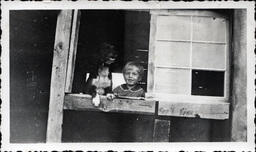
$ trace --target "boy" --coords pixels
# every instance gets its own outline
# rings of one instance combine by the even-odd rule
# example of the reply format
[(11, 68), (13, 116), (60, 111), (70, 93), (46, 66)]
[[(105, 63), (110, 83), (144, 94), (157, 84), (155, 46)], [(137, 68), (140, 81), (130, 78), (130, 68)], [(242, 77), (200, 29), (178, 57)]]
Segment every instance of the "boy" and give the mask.
[[(113, 91), (114, 95), (112, 94), (108, 94), (107, 97), (111, 100), (114, 96), (120, 97), (124, 96), (129, 97), (144, 97), (145, 95), (145, 91), (140, 86), (138, 83), (142, 78), (144, 73), (144, 68), (139, 63), (135, 62), (127, 62), (123, 69), (123, 73), (124, 79), (126, 83), (116, 87)], [(139, 115), (119, 114), (116, 122), (114, 122), (116, 126), (119, 131), (118, 137), (118, 141), (130, 142), (136, 140), (137, 136), (136, 137), (136, 132), (138, 132), (136, 125), (137, 123), (138, 125)], [(112, 121), (113, 123), (113, 120), (109, 120)], [(129, 122), (129, 124), (126, 123)], [(126, 133), (129, 132), (128, 134)]]
[[(134, 97), (144, 97), (145, 95), (145, 91), (140, 87), (138, 83), (142, 78), (144, 73), (144, 69), (143, 66), (136, 62), (132, 62), (134, 61), (126, 63), (126, 64), (123, 69), (123, 74), (126, 84), (123, 84), (117, 87), (113, 90), (114, 95), (121, 97), (121, 96)], [(109, 94), (108, 93), (108, 98), (113, 98), (113, 95)]]

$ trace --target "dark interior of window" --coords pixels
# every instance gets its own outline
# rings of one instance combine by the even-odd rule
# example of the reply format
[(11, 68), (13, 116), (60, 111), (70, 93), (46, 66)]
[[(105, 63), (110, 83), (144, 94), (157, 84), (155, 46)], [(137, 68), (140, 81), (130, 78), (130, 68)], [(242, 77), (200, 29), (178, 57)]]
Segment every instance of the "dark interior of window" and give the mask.
[(195, 70), (192, 70), (192, 95), (212, 96), (224, 96), (224, 72), (214, 71)]
[(90, 73), (91, 69), (93, 69), (95, 64), (96, 59), (100, 56), (99, 51), (99, 46), (103, 43), (107, 43), (115, 46), (115, 50), (117, 51), (117, 58), (116, 62), (112, 64), (112, 72), (122, 73), (122, 69), (126, 62), (131, 61), (137, 61), (141, 63), (145, 69), (144, 73), (144, 77), (140, 83), (146, 91), (147, 73), (148, 51), (149, 41), (149, 37), (150, 17), (149, 12), (145, 11), (140, 11), (108, 10), (82, 10), (81, 13), (80, 25), (78, 41), (76, 61), (72, 91), (74, 93), (78, 93), (82, 92), (83, 83), (82, 83), (85, 79), (86, 73)]

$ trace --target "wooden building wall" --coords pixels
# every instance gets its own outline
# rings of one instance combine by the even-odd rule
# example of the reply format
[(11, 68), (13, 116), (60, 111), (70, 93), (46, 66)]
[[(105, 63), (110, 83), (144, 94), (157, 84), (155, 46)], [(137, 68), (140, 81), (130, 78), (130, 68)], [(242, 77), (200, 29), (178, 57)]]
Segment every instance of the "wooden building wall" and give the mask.
[(246, 83), (247, 81), (247, 47), (247, 36), (246, 31), (247, 33), (246, 13), (247, 13), (245, 9), (241, 9), (239, 10), (235, 10), (234, 13), (234, 34), (233, 38), (234, 44), (233, 65), (234, 67), (233, 72), (234, 78), (233, 76), (232, 105), (232, 112), (233, 114), (231, 118), (232, 120), (231, 135), (231, 140), (234, 141), (247, 141), (247, 91), (246, 93), (247, 87)]
[[(46, 138), (46, 130), (48, 110), (50, 81), (54, 38), (58, 11), (11, 11), (10, 16), (10, 61), (11, 75), (10, 128), (10, 136), (11, 142), (17, 143), (30, 142), (45, 142)], [(64, 111), (63, 132), (62, 142), (84, 142), (107, 141), (152, 141), (153, 131), (153, 116), (148, 116), (127, 114), (109, 113), (86, 112)], [(220, 120), (211, 120), (195, 118), (187, 118), (171, 117), (171, 141), (228, 141), (230, 136), (230, 129), (229, 120), (224, 121)], [(92, 22), (88, 22), (81, 20), (80, 30), (84, 31), (78, 38), (83, 40), (87, 35), (92, 42), (99, 41), (111, 41), (116, 40), (119, 49), (133, 49), (137, 47), (133, 46), (126, 46), (126, 42), (138, 34), (144, 34), (143, 30), (139, 30), (130, 35), (125, 35), (123, 28), (115, 28), (119, 26), (126, 27), (125, 23), (133, 24), (135, 22), (145, 24), (144, 20), (133, 20), (133, 18), (129, 18), (129, 13), (121, 15), (114, 12), (107, 15), (102, 14), (97, 16), (98, 20), (91, 19), (91, 21), (100, 22), (99, 27), (94, 27), (102, 31), (106, 37), (99, 37), (102, 35), (87, 30), (85, 25), (93, 27)], [(85, 42), (79, 42), (78, 49), (84, 48), (88, 50), (93, 49), (96, 44), (92, 45)], [(75, 77), (75, 84), (79, 84), (79, 76)], [(140, 42), (140, 38), (136, 37), (135, 41)], [(240, 59), (239, 55), (236, 55), (236, 59)], [(245, 81), (237, 77), (242, 83)], [(105, 20), (98, 19), (101, 17), (105, 18)], [(126, 32), (129, 32), (129, 27), (127, 27)], [(236, 62), (238, 67), (241, 62)], [(79, 87), (75, 88), (79, 93)], [(238, 96), (240, 92), (234, 92)], [(111, 35), (110, 38), (105, 35)], [(148, 16), (143, 17), (148, 18)]]
[(51, 71), (53, 48), (55, 35), (57, 16), (58, 11), (10, 11), (10, 89), (10, 138), (11, 142), (44, 142), (46, 137), (46, 129), (48, 112), (49, 94)]

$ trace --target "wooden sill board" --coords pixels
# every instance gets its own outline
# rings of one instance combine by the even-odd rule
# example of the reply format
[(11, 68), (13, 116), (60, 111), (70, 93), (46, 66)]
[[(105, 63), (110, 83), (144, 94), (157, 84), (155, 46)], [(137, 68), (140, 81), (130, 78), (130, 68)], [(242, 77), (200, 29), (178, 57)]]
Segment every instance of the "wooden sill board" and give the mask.
[(106, 97), (107, 96), (101, 96), (101, 102), (99, 106), (97, 107), (93, 105), (90, 97), (86, 95), (74, 94), (66, 94), (65, 97), (64, 105), (64, 109), (69, 110), (90, 110), (94, 111), (113, 112), (120, 112), (129, 113), (146, 114), (150, 114), (154, 115), (155, 113), (155, 101), (136, 100), (128, 99), (114, 99), (113, 101), (109, 101)]
[(156, 102), (159, 102), (157, 115), (162, 116), (190, 117), (192, 118), (194, 117), (206, 119), (216, 119), (223, 120), (229, 118), (229, 103), (219, 102), (209, 102), (205, 101), (205, 103), (199, 102), (181, 102), (165, 101), (143, 100), (121, 99), (115, 99), (112, 101), (110, 101), (104, 96), (101, 97), (101, 104), (97, 107), (91, 104), (91, 99), (88, 95), (72, 94), (65, 94), (64, 109), (69, 110), (93, 111), (114, 112), (128, 113), (141, 114), (147, 114), (154, 115), (155, 113)]
[(228, 119), (229, 117), (229, 103), (219, 102), (213, 102), (207, 103), (207, 101), (204, 102), (206, 103), (194, 102), (167, 102), (161, 101), (163, 102), (159, 102), (158, 113), (158, 115), (163, 116), (168, 116), (187, 117), (194, 117), (208, 119), (221, 119), (219, 120)]

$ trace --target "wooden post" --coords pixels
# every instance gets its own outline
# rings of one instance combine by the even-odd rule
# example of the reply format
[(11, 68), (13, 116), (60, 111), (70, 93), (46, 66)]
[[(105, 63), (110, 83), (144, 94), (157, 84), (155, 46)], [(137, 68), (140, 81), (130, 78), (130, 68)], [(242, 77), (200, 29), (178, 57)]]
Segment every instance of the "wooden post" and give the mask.
[(155, 52), (155, 42), (156, 26), (156, 22), (157, 16), (155, 15), (151, 15), (150, 28), (150, 39), (149, 46), (148, 63), (148, 70), (147, 83), (148, 81), (147, 89), (148, 93), (152, 93), (154, 88), (154, 78), (155, 64), (154, 66), (155, 58), (154, 60)]
[(154, 126), (153, 138), (153, 142), (169, 142), (170, 128), (170, 122), (169, 120), (165, 120), (155, 119)]
[(67, 75), (65, 88), (65, 92), (67, 93), (71, 93), (72, 89), (73, 79), (75, 67), (76, 55), (77, 50), (78, 36), (79, 32), (80, 20), (81, 12), (78, 10), (74, 10), (72, 25), (71, 37), (70, 44), (70, 48), (68, 60)]
[(53, 58), (53, 62), (51, 79), (50, 94), (49, 108), (48, 119), (47, 129), (46, 142), (61, 142), (62, 127), (63, 115), (63, 107), (65, 91), (66, 69), (67, 71), (68, 56), (70, 37), (71, 32), (72, 14), (72, 10), (62, 10), (59, 14), (57, 20), (55, 40)]
[(247, 17), (246, 15), (247, 13), (245, 9), (242, 9), (238, 10), (234, 10), (234, 16), (233, 18), (234, 22), (233, 28), (234, 26), (233, 33), (233, 40), (234, 46), (233, 51), (234, 49), (233, 58), (233, 77), (232, 86), (233, 90), (232, 91), (232, 103), (231, 116), (232, 120), (231, 125), (231, 141), (247, 141), (247, 92), (246, 94), (247, 86), (246, 87), (247, 79), (247, 67), (246, 63), (247, 63), (246, 59), (247, 45), (247, 26), (246, 21), (247, 23)]
[(170, 120), (166, 120), (160, 119), (162, 118), (158, 116), (159, 110), (159, 102), (156, 102), (155, 109), (154, 123), (153, 134), (153, 142), (169, 142), (170, 140), (170, 125), (171, 121)]

